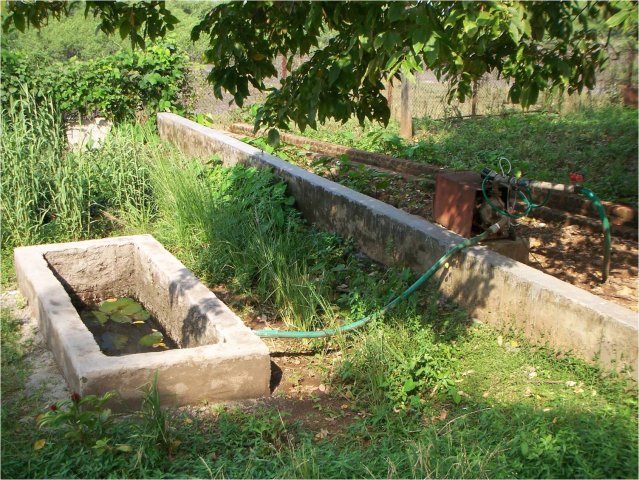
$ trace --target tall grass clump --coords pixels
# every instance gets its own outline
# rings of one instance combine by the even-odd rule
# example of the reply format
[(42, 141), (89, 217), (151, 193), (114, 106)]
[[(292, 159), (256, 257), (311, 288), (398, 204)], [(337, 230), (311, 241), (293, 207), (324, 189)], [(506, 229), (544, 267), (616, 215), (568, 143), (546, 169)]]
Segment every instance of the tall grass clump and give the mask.
[(153, 178), (162, 219), (157, 231), (162, 240), (179, 250), (179, 256), (211, 284), (224, 283), (237, 292), (250, 293), (263, 302), (273, 305), (288, 326), (304, 329), (322, 327), (331, 311), (318, 276), (311, 273), (318, 234), (305, 227), (298, 211), (292, 207), (294, 199), (285, 194), (286, 184), (275, 180), (271, 172), (238, 166), (230, 168), (203, 165), (198, 162), (173, 159), (155, 164)]
[(130, 130), (137, 127), (117, 126), (99, 149), (68, 150), (65, 140), (62, 118), (51, 101), (37, 104), (29, 91), (25, 88), (21, 97), (2, 112), (0, 151), (3, 161), (3, 173), (1, 182), (0, 211), (2, 218), (2, 245), (8, 247), (52, 241), (76, 240), (106, 233), (108, 226), (101, 213), (108, 210), (113, 214), (134, 219), (136, 224), (148, 223), (153, 212), (152, 195), (148, 172), (149, 148), (131, 138)]
[(0, 140), (0, 151), (3, 173), (1, 179), (0, 213), (2, 218), (2, 237), (3, 245), (15, 245), (37, 243), (43, 236), (42, 227), (48, 220), (47, 193), (50, 183), (50, 165), (55, 164), (62, 155), (64, 150), (63, 141), (62, 119), (50, 101), (37, 106), (29, 92), (25, 89), (20, 100), (10, 105), (8, 111), (3, 111)]

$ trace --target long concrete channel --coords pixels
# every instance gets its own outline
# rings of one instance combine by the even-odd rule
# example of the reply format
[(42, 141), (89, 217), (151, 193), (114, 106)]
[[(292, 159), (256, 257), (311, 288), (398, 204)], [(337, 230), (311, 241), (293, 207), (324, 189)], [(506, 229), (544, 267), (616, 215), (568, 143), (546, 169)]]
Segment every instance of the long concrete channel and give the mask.
[[(570, 351), (588, 361), (599, 363), (602, 367), (630, 371), (633, 378), (637, 380), (638, 338), (638, 319), (636, 313), (481, 246), (465, 249), (435, 280), (442, 294), (466, 308), (470, 316), (483, 322), (501, 327), (513, 327), (534, 343), (546, 344), (559, 351)], [(172, 143), (189, 156), (205, 159), (218, 154), (225, 165), (242, 164), (271, 169), (288, 184), (289, 191), (296, 199), (296, 205), (308, 221), (325, 230), (354, 239), (360, 250), (373, 259), (387, 265), (403, 265), (419, 273), (430, 267), (444, 252), (464, 238), (430, 222), (309, 172), (224, 134), (171, 113), (160, 113), (156, 119), (161, 138)]]

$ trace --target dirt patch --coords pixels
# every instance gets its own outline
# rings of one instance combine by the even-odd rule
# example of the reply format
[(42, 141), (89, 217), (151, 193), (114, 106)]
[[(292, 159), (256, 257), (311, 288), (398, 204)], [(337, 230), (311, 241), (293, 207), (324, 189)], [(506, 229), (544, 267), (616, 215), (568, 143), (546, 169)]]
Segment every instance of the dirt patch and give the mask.
[[(287, 420), (301, 422), (305, 428), (313, 431), (318, 438), (336, 434), (355, 418), (366, 414), (353, 408), (353, 397), (349, 390), (342, 387), (336, 388), (331, 384), (335, 367), (341, 359), (343, 352), (326, 346), (330, 344), (322, 340), (306, 340), (263, 338), (270, 351), (271, 363), (271, 396), (246, 404), (245, 408), (253, 408), (257, 405), (275, 408), (286, 415)], [(235, 310), (251, 329), (269, 328), (286, 329), (282, 322), (270, 308), (261, 304), (250, 296), (233, 294), (224, 285), (217, 285), (211, 289), (223, 302)]]

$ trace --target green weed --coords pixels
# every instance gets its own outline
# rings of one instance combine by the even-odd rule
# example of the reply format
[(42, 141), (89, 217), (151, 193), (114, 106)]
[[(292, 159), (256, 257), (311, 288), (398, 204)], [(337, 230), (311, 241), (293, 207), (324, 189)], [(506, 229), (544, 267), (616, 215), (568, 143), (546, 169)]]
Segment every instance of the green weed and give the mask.
[(2, 351), (1, 352), (1, 365), (2, 369), (1, 382), (1, 389), (3, 396), (9, 396), (19, 390), (22, 386), (26, 372), (23, 362), (24, 348), (21, 342), (21, 322), (13, 317), (10, 309), (4, 306), (0, 310), (0, 331)]
[(168, 42), (151, 45), (143, 53), (125, 49), (106, 58), (82, 62), (74, 58), (66, 62), (39, 66), (26, 56), (2, 49), (2, 69), (3, 81), (0, 91), (0, 98), (3, 108), (7, 109), (23, 95), (22, 89), (25, 85), (32, 92), (33, 102), (46, 104), (52, 102), (66, 117), (81, 118), (88, 116), (100, 115), (117, 120), (132, 120), (137, 112), (143, 108), (151, 112), (180, 109), (178, 97), (186, 92), (186, 55), (177, 50), (174, 44)]
[(251, 292), (263, 302), (274, 304), (287, 325), (303, 329), (322, 326), (322, 314), (330, 311), (312, 261), (308, 257), (316, 246), (317, 237), (304, 226), (298, 211), (292, 208), (295, 199), (286, 195), (286, 184), (274, 180), (270, 172), (241, 167), (228, 168), (204, 166), (196, 162), (188, 162), (179, 166), (158, 162), (154, 171), (154, 175), (161, 215), (159, 234), (168, 245), (172, 245), (188, 259), (187, 263), (210, 283), (225, 283), (239, 292)]
[(102, 438), (112, 419), (111, 410), (105, 406), (108, 401), (115, 396), (115, 392), (109, 392), (103, 396), (89, 395), (82, 397), (75, 391), (71, 396), (71, 399), (52, 404), (47, 412), (37, 417), (37, 423), (39, 428), (49, 429), (53, 431), (64, 432), (64, 437), (72, 442), (77, 442), (85, 446), (92, 446), (96, 444), (96, 440), (102, 442), (97, 445), (103, 448), (106, 441)]
[(149, 149), (130, 138), (131, 127), (116, 128), (107, 138), (100, 149), (87, 149), (80, 151), (67, 151), (65, 144), (60, 114), (51, 103), (39, 106), (29, 91), (25, 90), (22, 97), (3, 116), (0, 150), (3, 156), (2, 191), (0, 195), (0, 210), (3, 220), (2, 238), (3, 248), (44, 242), (71, 240), (90, 237), (108, 231), (108, 223), (101, 215), (101, 211), (110, 210), (113, 215), (122, 215), (125, 221), (132, 219), (138, 224), (150, 223), (154, 208), (150, 200), (152, 194), (149, 179), (147, 161)]

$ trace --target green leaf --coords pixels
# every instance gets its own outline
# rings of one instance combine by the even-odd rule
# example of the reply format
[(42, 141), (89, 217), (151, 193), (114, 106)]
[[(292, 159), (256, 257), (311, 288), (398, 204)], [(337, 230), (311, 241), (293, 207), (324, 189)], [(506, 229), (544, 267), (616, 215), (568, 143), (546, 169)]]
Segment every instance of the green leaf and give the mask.
[(418, 384), (411, 378), (410, 378), (405, 381), (405, 382), (403, 386), (403, 392), (408, 393), (412, 391), (416, 388)]
[(128, 324), (132, 323), (132, 321), (131, 317), (116, 312), (111, 315), (111, 320), (117, 323), (124, 324)]
[(623, 9), (615, 14), (607, 20), (605, 24), (608, 28), (612, 28), (616, 27), (624, 22), (629, 16), (633, 11), (630, 9)]
[(120, 24), (119, 28), (119, 32), (121, 39), (125, 39), (129, 33), (130, 29), (130, 25), (128, 21), (128, 19), (124, 19)]
[(93, 311), (92, 313), (94, 317), (99, 321), (100, 325), (102, 325), (106, 324), (109, 318), (107, 314), (101, 311)]
[(109, 314), (115, 311), (119, 308), (119, 303), (118, 305), (117, 300), (107, 300), (103, 302), (102, 302), (99, 307), (99, 311), (104, 313)]
[(529, 447), (527, 443), (526, 442), (522, 442), (520, 445), (520, 450), (522, 454), (522, 455), (527, 456), (529, 452)]
[(396, 22), (402, 19), (405, 11), (405, 2), (392, 2), (389, 9), (388, 17), (391, 22)]
[(521, 32), (517, 25), (513, 22), (512, 21), (509, 27), (509, 32), (512, 39), (515, 44), (518, 44), (521, 38)]
[(492, 22), (492, 17), (489, 13), (485, 11), (481, 11), (476, 19), (477, 25), (482, 26), (489, 24)]
[(20, 13), (14, 12), (12, 15), (15, 27), (21, 32), (24, 33), (25, 29), (25, 21), (24, 16)]
[(391, 53), (397, 49), (398, 45), (401, 45), (402, 39), (399, 33), (394, 31), (387, 33), (384, 39), (384, 49), (389, 53)]
[(129, 304), (120, 309), (120, 313), (124, 315), (130, 316), (135, 314), (139, 312), (143, 309), (141, 305), (139, 303), (135, 302), (130, 304)]
[(142, 311), (137, 312), (132, 316), (133, 320), (140, 321), (144, 321), (148, 320), (151, 316), (149, 312), (145, 310), (140, 310)]
[(341, 72), (340, 68), (337, 64), (333, 64), (329, 70), (328, 77), (328, 86), (332, 86), (338, 78)]
[(477, 23), (469, 19), (464, 19), (463, 22), (464, 31), (468, 36), (473, 37), (477, 32), (478, 28)]
[(454, 403), (459, 404), (461, 401), (461, 396), (455, 388), (451, 388), (450, 390), (449, 388), (449, 394), (454, 402)]
[(162, 342), (164, 337), (163, 336), (161, 332), (156, 332), (146, 335), (139, 339), (138, 343), (142, 346), (152, 346), (155, 344)]

